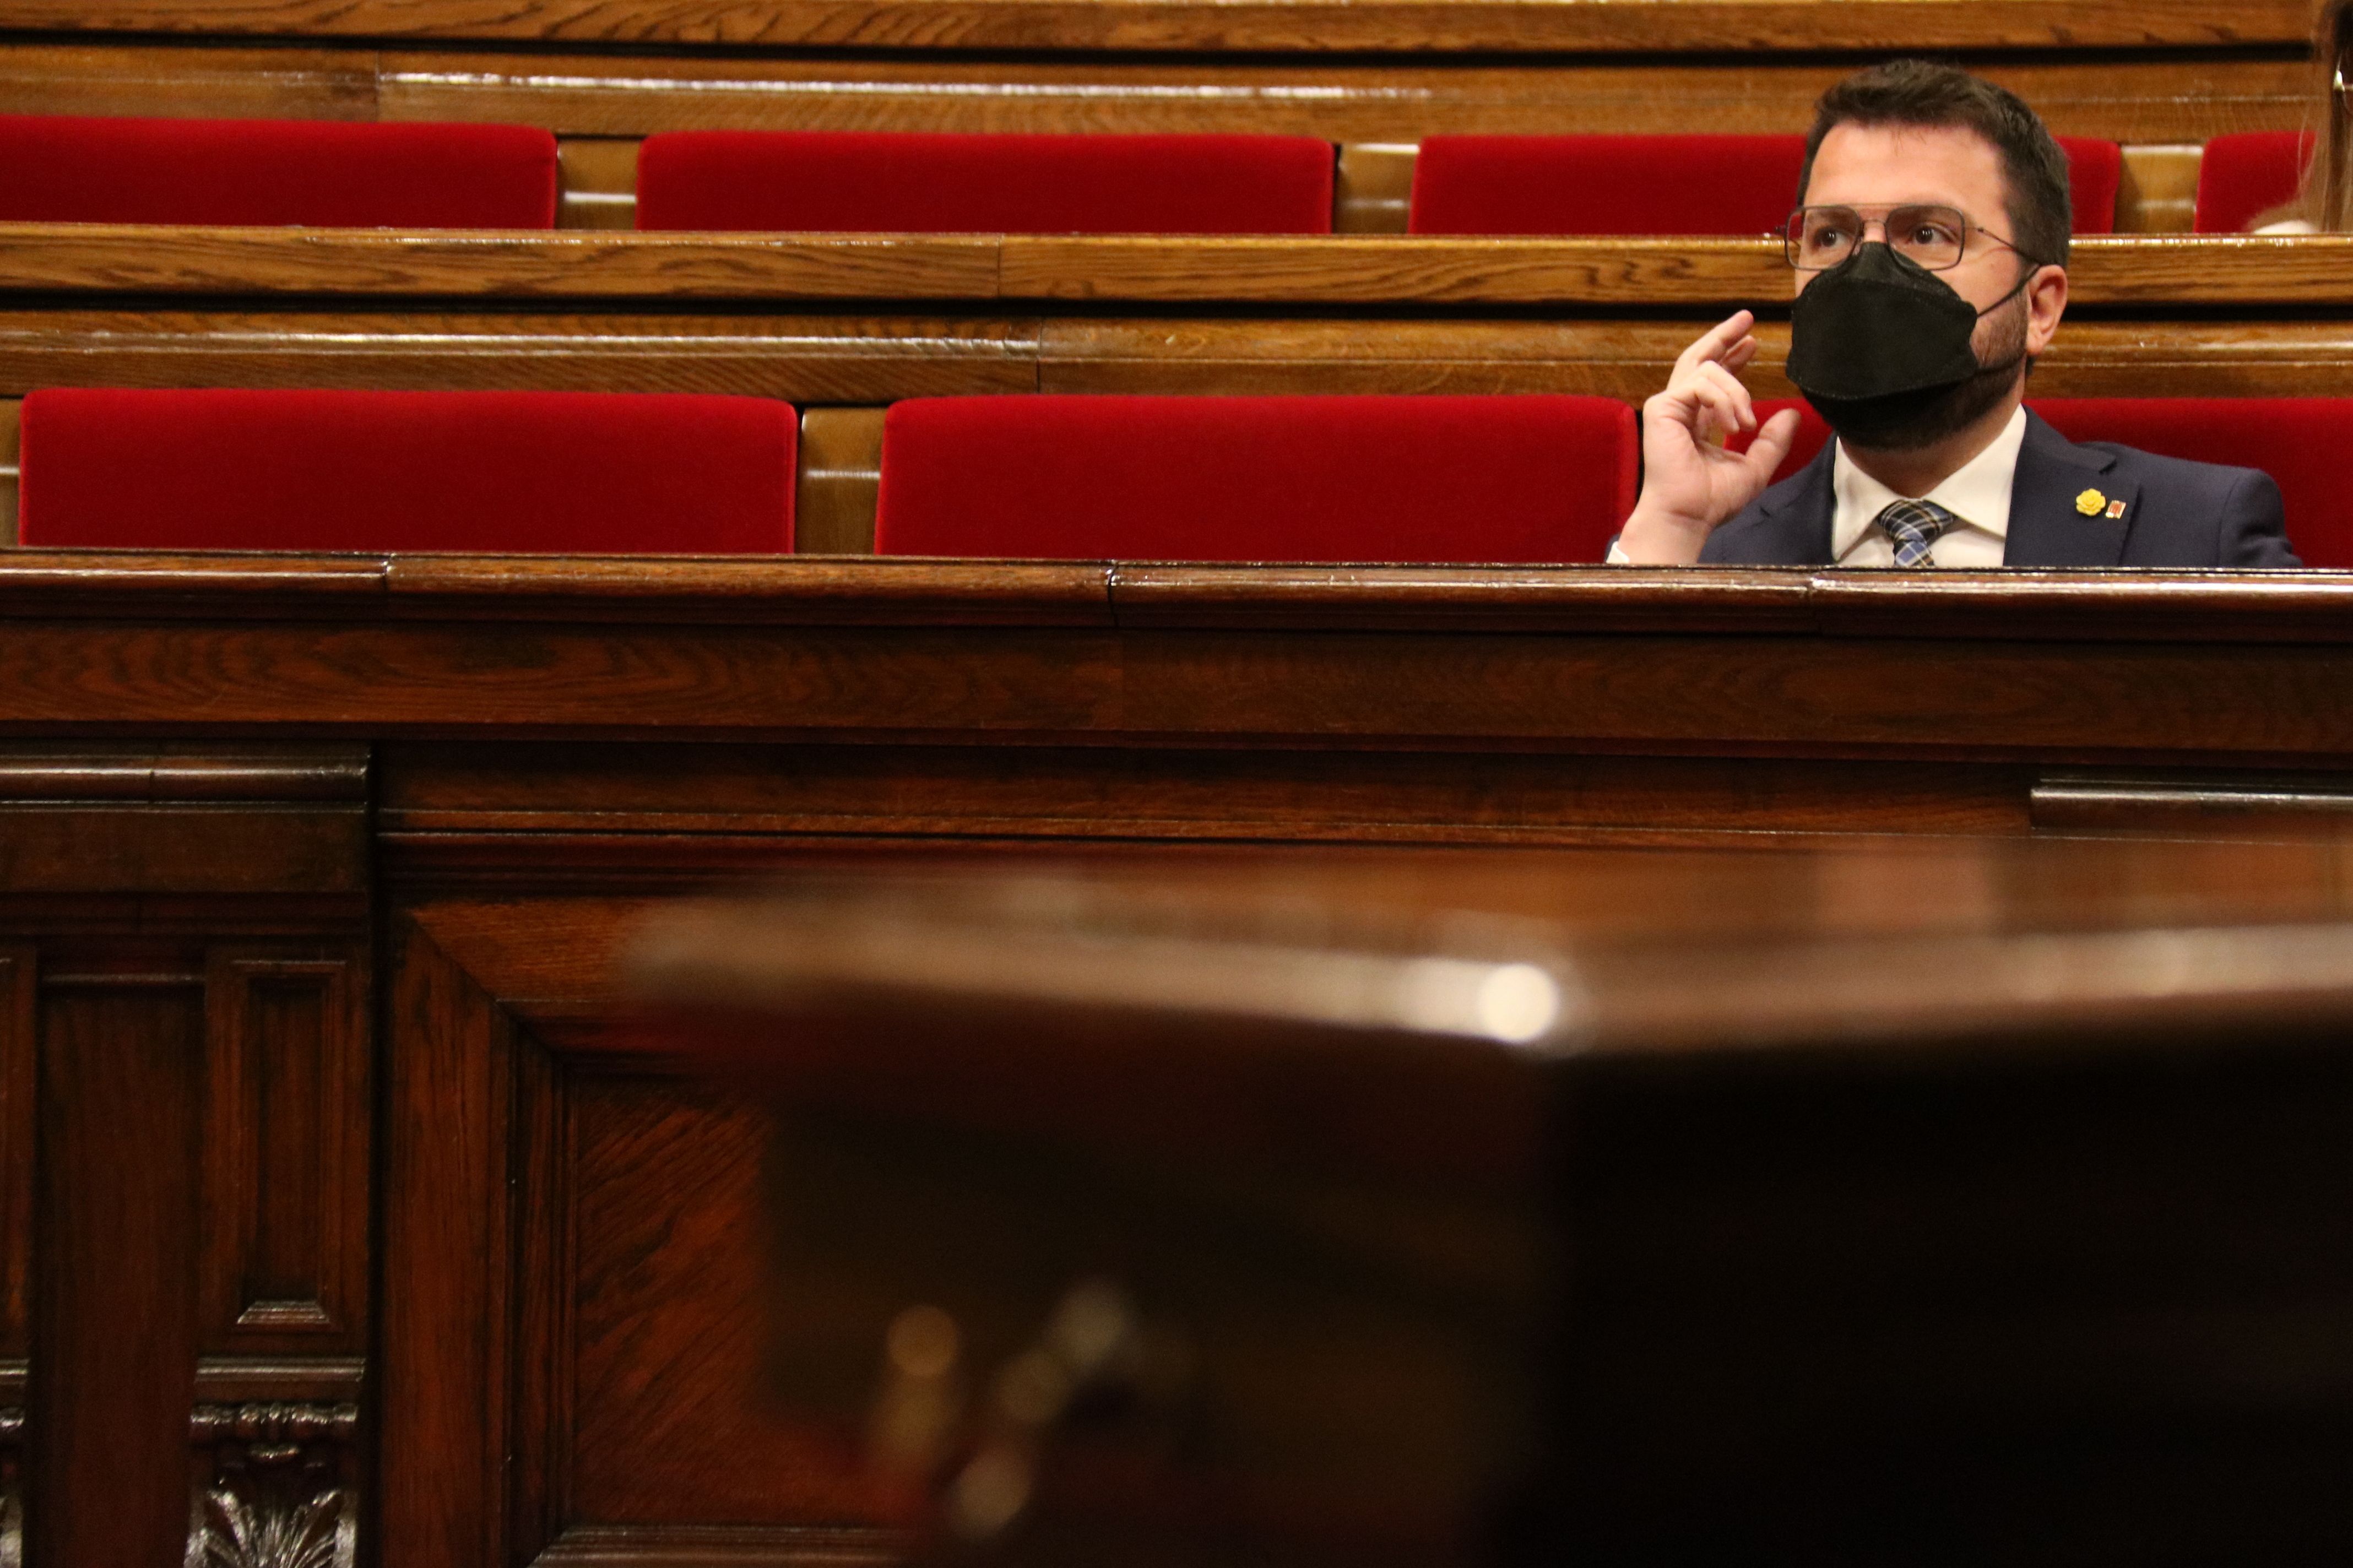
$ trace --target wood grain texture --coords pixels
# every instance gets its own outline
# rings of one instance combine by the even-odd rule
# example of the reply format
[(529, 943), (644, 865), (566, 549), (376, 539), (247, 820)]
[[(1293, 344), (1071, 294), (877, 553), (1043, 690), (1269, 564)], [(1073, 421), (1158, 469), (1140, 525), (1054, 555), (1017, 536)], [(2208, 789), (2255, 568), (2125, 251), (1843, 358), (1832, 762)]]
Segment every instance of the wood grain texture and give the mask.
[(882, 402), (906, 397), (1034, 390), (1039, 332), (1034, 322), (1000, 317), (647, 314), (639, 311), (473, 313), (307, 310), (21, 310), (0, 312), (0, 391), (24, 392), (48, 385), (322, 387), (399, 390), (549, 390), (702, 393), (773, 396), (801, 403)]
[[(772, 738), (1356, 746), (2119, 761), (2137, 755), (2287, 760), (2342, 756), (2353, 744), (2345, 583), (2332, 575), (1827, 574), (1385, 569), (1120, 568), (1108, 606), (1125, 626), (1071, 624), (1062, 606), (990, 605), (1007, 625), (942, 625), (939, 604), (918, 600), (897, 626), (888, 599), (857, 602), (858, 561), (767, 563), (771, 590), (814, 567), (818, 609), (867, 625), (822, 625), (786, 596), (733, 602), (738, 625), (706, 624), (712, 566), (683, 563), (684, 590), (666, 606), (659, 574), (613, 585), (621, 563), (547, 563), (504, 572), (512, 600), (546, 619), (497, 618), (501, 563), (427, 558), (421, 594), (366, 616), (345, 600), (335, 622), (73, 621), (54, 587), (43, 620), (19, 619), (0, 645), (0, 725), (187, 726), (187, 691), (206, 692), (205, 724), (400, 736)], [(1907, 668), (1953, 686), (1954, 700), (1927, 708), (1881, 679), (1865, 652), (1898, 639)], [(921, 563), (871, 563), (885, 588), (896, 571), (950, 572)], [(175, 574), (165, 578), (182, 616), (196, 608)], [(113, 582), (103, 604), (120, 614), (124, 585)]]
[(196, 953), (119, 948), (77, 955), (82, 983), (61, 988), (51, 975), (41, 1007), (38, 1121), (43, 1171), (35, 1279), (30, 1519), (49, 1563), (181, 1562), (188, 1526), (187, 1447), (196, 1363), (195, 1269), (200, 1079), (205, 1026)]
[(402, 232), (356, 229), (185, 229), (110, 225), (0, 225), (0, 290), (120, 290), (167, 294), (406, 295), (447, 297), (744, 299), (841, 298), (983, 299), (996, 295), (997, 242), (989, 237), (779, 237), (615, 233), (593, 230)]
[[(1789, 297), (1793, 279), (1777, 240), (1431, 238), (1361, 236), (1314, 241), (1261, 237), (1179, 239), (1008, 236), (1002, 239), (1000, 294), (1009, 300), (1374, 303), (1683, 304), (1771, 303)], [(2344, 298), (2353, 238), (2133, 236), (2077, 240), (2070, 268), (2072, 301), (2082, 305), (2325, 303)]]
[[(1638, 404), (1662, 386), (1678, 354), (1711, 321), (1699, 315), (1682, 320), (1362, 320), (1303, 315), (1282, 319), (1151, 318), (1124, 314), (1047, 320), (1040, 334), (1039, 389), (1050, 393), (1223, 395), (1383, 393), (1479, 395), (1550, 393), (1615, 396)], [(2117, 320), (2088, 314), (2068, 320), (2036, 371), (2037, 396), (2353, 395), (2353, 331), (2317, 312), (2307, 320)], [(1795, 396), (1780, 370), (1789, 341), (1787, 322), (1767, 320), (1757, 331), (1763, 352), (1743, 379), (1760, 396)]]
[(20, 486), (21, 402), (16, 399), (0, 399), (0, 547), (16, 543)]
[(807, 410), (802, 416), (795, 513), (795, 553), (871, 553), (879, 500), (884, 411), (881, 408), (828, 408)]
[(367, 1349), (370, 1125), (373, 1114), (367, 970), (357, 954), (224, 946), (208, 954), (205, 1229), (201, 1259), (204, 1350), (209, 1354), (356, 1354)]
[[(565, 54), (524, 50), (204, 47), (129, 41), (0, 42), (0, 100), (26, 112), (498, 121), (542, 126), (567, 137), (632, 137), (681, 129), (1079, 132), (1187, 131), (1311, 134), (1339, 142), (1409, 142), (1444, 132), (1675, 132), (1699, 123), (1735, 132), (1790, 132), (1805, 126), (1819, 93), (1850, 68), (1850, 60), (1732, 54), (1697, 59), (1546, 57), (1506, 63), (1398, 56), (1336, 62), (1314, 58), (962, 58), (955, 50), (770, 56), (728, 51)], [(2311, 89), (2301, 47), (2286, 45), (2092, 54), (2071, 50), (1971, 57), (1972, 69), (2021, 93), (2056, 132), (2134, 142), (2197, 142), (2231, 131), (2300, 127)], [(578, 160), (615, 156), (609, 149), (567, 148), (566, 186), (583, 191), (627, 191), (610, 168), (590, 176)]]
[(385, 1457), (376, 1507), (382, 1561), (496, 1564), (510, 1561), (504, 1458), (511, 1434), (513, 1221), (504, 1200), (512, 1122), (513, 1033), (497, 1005), (413, 923), (395, 921), (386, 983), (382, 1229), (383, 1279), (379, 1440)]
[[(1700, 124), (1739, 133), (1801, 131), (1820, 93), (1852, 68), (1851, 59), (1787, 59), (1746, 53), (1700, 60), (1548, 58), (1506, 63), (1403, 56), (1336, 63), (1308, 57), (1175, 59), (1149, 55), (1070, 60), (1018, 58), (975, 60), (923, 52), (807, 57), (459, 54), (386, 51), (376, 87), (383, 118), (493, 120), (544, 126), (563, 133), (626, 136), (683, 129), (1012, 132), (1211, 132), (1309, 134), (1338, 142), (1417, 142), (1429, 134), (1677, 132)], [(2178, 50), (2094, 58), (1999, 55), (1972, 58), (1971, 68), (2022, 95), (2057, 132), (2133, 142), (2200, 141), (2229, 131), (2300, 127), (2311, 92), (2310, 69), (2299, 47), (2260, 50)], [(154, 70), (170, 70), (171, 52), (151, 48)]]
[[(867, 300), (1281, 304), (1674, 306), (1770, 305), (1789, 296), (1792, 279), (1778, 242), (1761, 239), (1168, 237), (680, 235), (594, 231), (495, 232), (188, 228), (0, 224), (0, 291), (143, 294), (719, 300)], [(2074, 246), (2072, 300), (2080, 306), (2341, 306), (2353, 301), (2353, 237), (2197, 237), (2167, 235), (2084, 238)]]
[(628, 10), (556, 0), (519, 8), (488, 0), (370, 0), (328, 5), (317, 0), (144, 0), (97, 8), (81, 0), (11, 0), (0, 8), (0, 28), (362, 37), (427, 37), (901, 48), (1552, 51), (2094, 47), (2303, 42), (2309, 15), (2291, 0), (2262, 0), (2222, 16), (2190, 0), (2070, 0), (2060, 5), (2042, 0), (1690, 0), (1602, 5), (1567, 0), (1531, 5), (1483, 0), (1254, 0), (1248, 4), (1141, 4), (1110, 0), (759, 0), (748, 5), (696, 4)]
[[(881, 1552), (875, 1531), (849, 1527), (866, 1512), (862, 1478), (835, 1447), (769, 1407), (760, 1347), (763, 1265), (756, 1196), (765, 1119), (736, 1101), (670, 1080), (626, 1075), (595, 1051), (609, 1004), (608, 955), (615, 934), (647, 910), (645, 900), (607, 897), (406, 902), (404, 917), (448, 984), (459, 982), (502, 1032), (504, 1056), (484, 1081), (507, 1105), (498, 1127), (460, 1147), (429, 1123), (395, 1127), (395, 1165), (409, 1173), (406, 1188), (471, 1215), (496, 1214), (507, 1229), (480, 1238), (469, 1268), (505, 1280), (468, 1356), (512, 1355), (491, 1377), (512, 1378), (505, 1430), (512, 1464), (472, 1477), (464, 1506), (492, 1510), (508, 1553), (529, 1560), (691, 1567), (748, 1561), (787, 1564), (868, 1561)], [(388, 1485), (414, 1489), (477, 1459), (477, 1451), (413, 1465), (388, 1446)], [(511, 1021), (540, 1018), (582, 1026), (555, 1050)], [(427, 1024), (411, 1013), (395, 1017), (394, 1056), (434, 1048), (405, 1031)], [(479, 1072), (480, 1038), (444, 1047)], [(406, 1343), (385, 1349), (395, 1366), (414, 1364), (418, 1350)], [(404, 1306), (404, 1337), (419, 1307), (446, 1310), (432, 1300)]]
[(379, 58), (373, 48), (334, 48), (144, 47), (107, 42), (13, 42), (0, 45), (0, 100), (11, 113), (369, 121), (378, 118)]
[[(572, 1275), (575, 1306), (573, 1520), (587, 1525), (848, 1525), (867, 1516), (872, 1506), (860, 1465), (841, 1444), (788, 1421), (771, 1406), (764, 1350), (765, 1293), (772, 1277), (764, 1245), (761, 1178), (769, 1120), (759, 1109), (701, 1086), (599, 1075), (576, 1081), (571, 1094)], [(784, 1289), (820, 1300), (829, 1280), (780, 1280)]]
[[(404, 880), (447, 879), (519, 889), (562, 876), (549, 859), (559, 837), (605, 878), (680, 875), (765, 878), (856, 852), (855, 842), (989, 839), (1038, 846), (1115, 840), (1572, 843), (1631, 833), (1687, 829), (1711, 833), (2024, 832), (2034, 771), (2013, 763), (1941, 764), (1755, 758), (1733, 771), (1715, 758), (1482, 754), (1473, 767), (1458, 755), (1408, 751), (837, 745), (777, 747), (617, 745), (589, 747), (441, 743), (387, 747), (380, 833), (387, 874)], [(467, 955), (478, 973), (513, 977), (517, 995), (594, 997), (592, 976), (608, 951), (608, 929), (570, 925), (550, 952), (578, 952), (580, 968), (551, 972), (502, 947)]]
[[(1427, 316), (1378, 321), (1308, 313), (1275, 318), (1074, 314), (1057, 318), (815, 316), (760, 317), (565, 313), (79, 311), (0, 311), (0, 393), (47, 385), (311, 386), (419, 390), (512, 389), (691, 392), (776, 396), (808, 405), (1027, 391), (1242, 395), (1297, 393), (1572, 393), (1641, 400), (1652, 394), (1707, 318), (1496, 320)], [(2037, 370), (2041, 395), (2353, 395), (2353, 328), (2317, 310), (2302, 319), (2180, 320), (2154, 308), (2141, 321), (2085, 314), (2071, 319)], [(1765, 351), (1747, 383), (1763, 395), (1793, 395), (1778, 369), (1787, 347), (1787, 324), (1767, 321), (1758, 330)], [(823, 406), (808, 411), (819, 426), (840, 416)]]
[[(36, 1108), (39, 1091), (37, 1069), (38, 950), (31, 943), (13, 941), (0, 943), (0, 1360), (21, 1363), (28, 1356), (34, 1304), (31, 1273), (35, 1231)], [(7, 1403), (21, 1404), (21, 1386)]]
[(638, 139), (565, 137), (558, 142), (559, 201), (556, 221), (557, 227), (634, 230), (636, 216), (636, 169), (639, 142)]

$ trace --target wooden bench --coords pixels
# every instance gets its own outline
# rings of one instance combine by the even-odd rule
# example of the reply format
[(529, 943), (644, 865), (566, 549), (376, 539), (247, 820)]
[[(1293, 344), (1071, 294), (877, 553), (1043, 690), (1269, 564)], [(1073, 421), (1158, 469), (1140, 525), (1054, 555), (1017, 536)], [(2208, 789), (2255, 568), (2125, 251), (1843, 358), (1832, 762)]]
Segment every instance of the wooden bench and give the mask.
[[(783, 397), (805, 407), (800, 547), (815, 552), (867, 549), (883, 405), (903, 397), (988, 393), (1564, 392), (1647, 398), (1699, 327), (1725, 309), (1786, 299), (1789, 278), (1777, 245), (1762, 241), (1126, 238), (691, 236), (592, 233), (458, 235), (0, 226), (0, 404), (44, 384), (244, 385), (728, 392)], [(2336, 318), (2353, 295), (2353, 240), (2182, 237), (2079, 241), (2072, 318), (2036, 376), (2038, 395), (2353, 395), (2353, 344)], [(1767, 319), (1757, 390), (1782, 396), (1786, 326)]]

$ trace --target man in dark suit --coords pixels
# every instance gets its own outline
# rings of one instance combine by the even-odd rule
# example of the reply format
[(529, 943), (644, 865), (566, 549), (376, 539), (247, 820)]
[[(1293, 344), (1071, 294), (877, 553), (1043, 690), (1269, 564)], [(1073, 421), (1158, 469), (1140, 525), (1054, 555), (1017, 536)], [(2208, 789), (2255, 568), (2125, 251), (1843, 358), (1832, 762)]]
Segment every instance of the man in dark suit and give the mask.
[[(1941, 567), (2038, 566), (2287, 567), (2300, 564), (2287, 545), (2278, 487), (2261, 471), (2186, 462), (2111, 444), (2072, 444), (2021, 405), (2032, 362), (2049, 347), (2065, 307), (2071, 222), (2064, 155), (2036, 116), (2011, 93), (1950, 68), (1904, 60), (1850, 77), (1821, 99), (1787, 243), (1797, 285), (1788, 374), (1839, 436), (1798, 476), (1766, 488), (1795, 437), (1799, 416), (1787, 409), (1759, 426), (1739, 374), (1758, 353), (1750, 312), (1739, 312), (1694, 342), (1643, 413), (1644, 487), (1610, 556), (1619, 563)], [(1755, 432), (1745, 453), (1722, 444), (1734, 431)]]

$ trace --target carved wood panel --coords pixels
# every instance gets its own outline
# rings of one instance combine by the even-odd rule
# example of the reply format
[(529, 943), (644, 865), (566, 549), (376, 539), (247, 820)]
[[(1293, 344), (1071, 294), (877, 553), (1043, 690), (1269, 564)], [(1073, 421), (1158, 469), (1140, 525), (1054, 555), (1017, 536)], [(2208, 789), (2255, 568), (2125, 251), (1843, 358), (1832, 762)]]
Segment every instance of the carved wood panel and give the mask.
[(86, 1563), (163, 1564), (181, 1556), (187, 1525), (183, 1479), (196, 1360), (194, 1285), (198, 1209), (198, 1089), (205, 1026), (202, 952), (179, 949), (84, 954), (71, 971), (46, 953), (40, 1009), (38, 1123), (42, 1149), (30, 1438), (38, 1456), (28, 1514), (36, 1561), (50, 1568)]
[(195, 1568), (350, 1568), (358, 1529), (358, 1408), (365, 1374), (369, 1127), (365, 754), (348, 745), (0, 742), (0, 1568), (185, 1563)]
[(206, 1122), (206, 1210), (217, 1219), (206, 1232), (202, 1263), (206, 1349), (213, 1352), (338, 1348), (358, 1351), (364, 1321), (367, 1131), (370, 1110), (364, 970), (347, 955), (305, 957), (227, 947), (214, 952), (207, 969), (208, 1047)]
[(642, 900), (564, 898), (418, 908), (404, 920), (388, 972), (383, 1374), (384, 1560), (497, 1563), (700, 1564), (886, 1562), (891, 1540), (864, 1520), (860, 1475), (841, 1448), (766, 1406), (763, 1369), (760, 1183), (764, 1119), (727, 1097), (616, 1063), (594, 1018), (608, 939)]

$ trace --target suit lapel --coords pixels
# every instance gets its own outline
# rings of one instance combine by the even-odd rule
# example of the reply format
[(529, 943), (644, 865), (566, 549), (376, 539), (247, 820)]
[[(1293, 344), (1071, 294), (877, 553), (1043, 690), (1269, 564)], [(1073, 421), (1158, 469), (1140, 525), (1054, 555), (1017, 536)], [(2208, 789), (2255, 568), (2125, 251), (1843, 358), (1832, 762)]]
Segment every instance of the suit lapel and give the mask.
[(2122, 562), (2129, 529), (2137, 512), (2138, 486), (2110, 476), (2116, 461), (2113, 454), (2074, 445), (2031, 411), (2014, 476), (2004, 564), (2031, 567), (2114, 567)]
[(1765, 552), (1757, 558), (1799, 565), (1831, 565), (1835, 505), (1833, 469), (1835, 439), (1826, 444), (1788, 489), (1778, 497), (1769, 489), (1759, 503), (1759, 535)]

